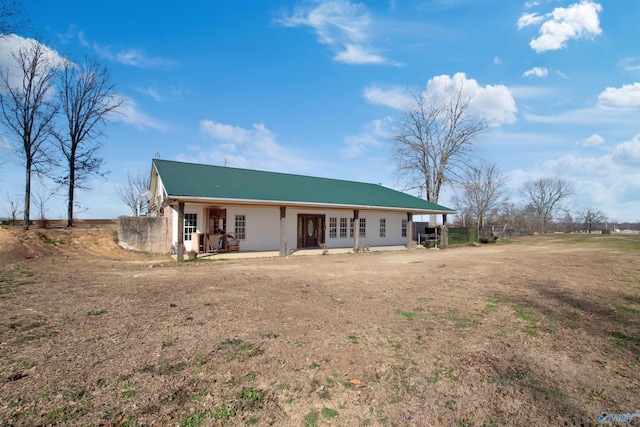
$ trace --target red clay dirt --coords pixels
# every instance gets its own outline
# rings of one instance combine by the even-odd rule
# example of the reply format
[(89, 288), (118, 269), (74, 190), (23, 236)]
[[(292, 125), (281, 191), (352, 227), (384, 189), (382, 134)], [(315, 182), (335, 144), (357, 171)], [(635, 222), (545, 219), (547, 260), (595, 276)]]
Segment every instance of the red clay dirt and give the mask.
[[(549, 235), (474, 247), (365, 253), (205, 261), (178, 263), (163, 255), (137, 254), (120, 249), (114, 241), (112, 226), (87, 229), (29, 230), (0, 228), (0, 425), (187, 426), (239, 425), (318, 426), (379, 426), (599, 425), (599, 414), (640, 414), (640, 235)], [(619, 425), (640, 425), (640, 417)]]

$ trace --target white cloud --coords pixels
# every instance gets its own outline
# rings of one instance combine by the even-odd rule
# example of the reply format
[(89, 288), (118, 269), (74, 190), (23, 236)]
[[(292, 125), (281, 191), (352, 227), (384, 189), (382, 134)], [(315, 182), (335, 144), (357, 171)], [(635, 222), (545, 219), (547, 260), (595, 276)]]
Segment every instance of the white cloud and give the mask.
[(497, 56), (495, 56), (493, 61), (494, 65), (501, 65), (502, 63), (502, 58), (501, 58)]
[(135, 100), (129, 97), (122, 95), (118, 95), (117, 99), (121, 101), (121, 105), (118, 113), (114, 114), (112, 118), (113, 121), (120, 121), (132, 126), (140, 130), (149, 128), (163, 131), (167, 129), (166, 125), (139, 110)]
[(374, 85), (375, 86), (370, 86), (364, 89), (364, 96), (367, 101), (373, 104), (388, 106), (395, 109), (402, 110), (407, 104), (407, 94), (405, 89), (395, 88), (384, 89)]
[(637, 58), (633, 57), (625, 57), (627, 58), (623, 58), (619, 61), (618, 65), (626, 71), (631, 72), (636, 72), (640, 71), (640, 62), (639, 64)]
[[(512, 123), (516, 121), (515, 113), (517, 112), (515, 101), (509, 89), (502, 85), (491, 85), (481, 86), (475, 79), (468, 79), (465, 73), (456, 73), (453, 77), (446, 75), (435, 76), (428, 81), (426, 89), (421, 95), (431, 102), (437, 103), (446, 98), (451, 92), (452, 88), (462, 87), (463, 97), (472, 99), (470, 109), (477, 114), (491, 126), (496, 126), (506, 123)], [(397, 88), (384, 89), (376, 86), (365, 87), (364, 95), (368, 102), (375, 104), (388, 106), (402, 111), (411, 103), (412, 95), (405, 90)]]
[(524, 14), (519, 18), (517, 26), (518, 26), (518, 29), (521, 29), (531, 25), (536, 25), (543, 21), (545, 19), (544, 16), (541, 16), (536, 13), (526, 13), (528, 14)]
[(172, 100), (170, 99), (179, 98), (183, 96), (183, 89), (180, 84), (179, 86), (168, 86), (154, 87), (150, 86), (144, 87), (135, 87), (136, 91), (145, 95), (151, 98), (157, 102), (166, 102)]
[(612, 156), (614, 161), (619, 164), (637, 167), (640, 166), (640, 134), (636, 134), (634, 138), (630, 140), (617, 145), (613, 152)]
[(540, 77), (546, 77), (548, 74), (548, 68), (535, 67), (525, 72), (524, 72), (522, 76), (525, 77), (533, 77), (531, 76)]
[(162, 101), (163, 99), (159, 92), (155, 89), (149, 86), (145, 88), (136, 88), (137, 91), (146, 95), (158, 102)]
[(371, 49), (361, 45), (345, 44), (345, 50), (337, 53), (334, 57), (335, 61), (351, 64), (382, 64), (388, 61), (385, 58), (371, 51)]
[(214, 141), (215, 145), (203, 148), (191, 146), (191, 150), (194, 154), (178, 156), (178, 160), (196, 161), (213, 164), (225, 164), (235, 167), (264, 170), (288, 172), (308, 173), (314, 169), (312, 162), (276, 142), (276, 136), (263, 123), (255, 124), (250, 129), (221, 123), (211, 120), (201, 120), (199, 125), (201, 134), (204, 138)]
[(353, 4), (345, 0), (331, 0), (318, 2), (311, 6), (298, 6), (292, 16), (282, 15), (276, 22), (289, 27), (309, 27), (314, 30), (320, 43), (331, 46), (336, 52), (334, 60), (350, 64), (398, 64), (380, 55), (375, 48), (370, 45), (374, 27), (367, 9), (363, 4)]
[(22, 71), (19, 70), (13, 55), (23, 48), (27, 48), (32, 44), (36, 43), (43, 47), (45, 60), (54, 68), (58, 67), (64, 62), (64, 58), (58, 54), (58, 52), (46, 46), (31, 38), (24, 38), (14, 34), (1, 36), (0, 39), (0, 68), (9, 70), (9, 82), (12, 86), (22, 84)]
[(81, 46), (86, 47), (91, 47), (89, 42), (87, 40), (86, 36), (83, 31), (79, 30), (76, 26), (72, 24), (71, 26), (70, 24), (66, 33), (56, 33), (59, 39), (61, 44), (67, 44), (77, 38)]
[(640, 210), (640, 173), (637, 172), (640, 165), (640, 134), (636, 134), (631, 140), (616, 145), (610, 152), (598, 157), (583, 157), (575, 155), (567, 155), (544, 162), (540, 172), (544, 175), (552, 175), (565, 178), (574, 183), (576, 206), (589, 206), (603, 210), (612, 218), (631, 221), (637, 220), (637, 214)]
[(131, 48), (125, 49), (114, 52), (112, 50), (112, 46), (108, 45), (101, 45), (93, 42), (92, 47), (99, 56), (110, 61), (139, 68), (169, 67), (173, 65), (173, 61), (160, 57), (148, 57), (142, 50)]
[(583, 141), (583, 146), (587, 147), (594, 146), (601, 144), (605, 141), (603, 137), (599, 135), (594, 133)]
[[(29, 57), (33, 47), (38, 46), (41, 50), (42, 55), (38, 65), (39, 69), (38, 74), (35, 79), (37, 80), (53, 69), (61, 67), (66, 60), (54, 50), (34, 39), (22, 37), (14, 34), (0, 36), (0, 70), (7, 73), (8, 83), (12, 90), (23, 93), (23, 84), (24, 70), (18, 63), (15, 56), (20, 52), (26, 52)], [(48, 86), (44, 95), (47, 100), (51, 100), (55, 97), (57, 92), (54, 81), (50, 81)]]
[(516, 120), (515, 114), (517, 111), (515, 101), (508, 88), (503, 85), (485, 85), (487, 86), (478, 88), (477, 92), (472, 104), (482, 117), (488, 122), (489, 126), (498, 126), (502, 124), (514, 123)]
[(588, 0), (584, 0), (566, 8), (560, 7), (556, 8), (550, 13), (542, 16), (535, 13), (523, 14), (518, 21), (518, 29), (542, 23), (539, 30), (539, 37), (533, 39), (530, 43), (531, 48), (538, 53), (550, 50), (557, 50), (566, 47), (567, 41), (574, 39), (591, 38), (602, 33), (600, 26), (598, 13), (602, 11), (602, 5)]
[(464, 73), (456, 73), (453, 77), (446, 75), (437, 76), (428, 81), (426, 90), (423, 95), (427, 98), (431, 98), (436, 102), (447, 97), (452, 88), (462, 87), (463, 97), (468, 97), (472, 99), (470, 107), (476, 113), (491, 126), (497, 126), (504, 123), (512, 123), (516, 121), (515, 113), (517, 112), (515, 101), (508, 88), (503, 85), (492, 85), (480, 86), (475, 79), (468, 79)]
[(609, 106), (620, 107), (636, 107), (640, 106), (640, 83), (636, 82), (629, 85), (624, 85), (620, 88), (607, 87), (599, 96), (598, 100), (600, 104)]
[(592, 125), (596, 123), (602, 124), (637, 125), (637, 115), (636, 110), (629, 109), (615, 108), (606, 105), (600, 104), (590, 108), (584, 108), (565, 111), (553, 115), (545, 116), (528, 113), (522, 114), (527, 121), (538, 123), (555, 123), (570, 124), (568, 123), (579, 124)]
[(387, 116), (381, 119), (374, 120), (365, 127), (365, 131), (357, 135), (351, 136), (347, 136), (345, 139), (346, 147), (341, 151), (341, 155), (346, 158), (355, 158), (360, 157), (372, 148), (381, 146), (387, 140), (391, 137), (392, 133), (388, 127), (393, 123), (393, 117)]
[(201, 134), (210, 139), (219, 140), (241, 145), (249, 141), (251, 138), (256, 136), (255, 131), (247, 130), (243, 128), (215, 122), (210, 120), (202, 120), (200, 123), (200, 128)]
[(66, 34), (57, 34), (63, 44), (69, 43), (72, 39), (77, 38), (81, 46), (93, 49), (99, 56), (112, 62), (120, 63), (126, 65), (141, 68), (145, 68), (168, 67), (174, 65), (173, 61), (166, 58), (158, 57), (149, 57), (141, 49), (129, 48), (121, 49), (114, 52), (112, 46), (91, 42), (87, 38), (84, 32), (71, 24)]
[(595, 176), (600, 178), (610, 176), (611, 171), (614, 167), (611, 156), (607, 155), (600, 157), (582, 157), (571, 155), (566, 155), (557, 159), (544, 161), (544, 169), (548, 170), (560, 176), (585, 177)]

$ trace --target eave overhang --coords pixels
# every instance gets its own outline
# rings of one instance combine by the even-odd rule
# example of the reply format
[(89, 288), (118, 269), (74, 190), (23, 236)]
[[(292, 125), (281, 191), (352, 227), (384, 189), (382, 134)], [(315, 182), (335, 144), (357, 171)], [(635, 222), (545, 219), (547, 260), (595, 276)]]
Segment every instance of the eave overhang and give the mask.
[(218, 205), (244, 205), (261, 206), (278, 207), (282, 206), (291, 207), (330, 209), (371, 210), (410, 213), (414, 214), (425, 215), (456, 214), (457, 212), (453, 210), (439, 210), (404, 207), (346, 204), (340, 204), (278, 200), (247, 199), (202, 197), (167, 195), (171, 205), (179, 202)]

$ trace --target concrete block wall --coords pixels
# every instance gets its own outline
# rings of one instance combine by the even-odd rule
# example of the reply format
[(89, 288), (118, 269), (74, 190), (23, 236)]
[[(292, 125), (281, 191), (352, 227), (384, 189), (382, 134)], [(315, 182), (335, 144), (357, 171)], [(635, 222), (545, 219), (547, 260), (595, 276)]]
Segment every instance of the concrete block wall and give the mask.
[(126, 249), (156, 253), (166, 253), (170, 252), (172, 246), (171, 237), (171, 217), (152, 217), (144, 216), (138, 217), (122, 216), (118, 218), (118, 244), (122, 247)]

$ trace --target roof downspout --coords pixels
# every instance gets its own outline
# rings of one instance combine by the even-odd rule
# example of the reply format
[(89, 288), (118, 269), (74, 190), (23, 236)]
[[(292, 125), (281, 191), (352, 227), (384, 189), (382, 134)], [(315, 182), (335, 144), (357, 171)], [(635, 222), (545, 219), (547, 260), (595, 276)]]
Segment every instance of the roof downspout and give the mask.
[(176, 250), (177, 256), (177, 261), (184, 261), (184, 220), (185, 202), (178, 202), (178, 225), (177, 246)]
[(413, 214), (410, 212), (407, 213), (407, 217), (406, 236), (407, 242), (406, 246), (408, 250), (413, 248)]
[(359, 210), (355, 209), (354, 211), (353, 209), (353, 249), (354, 253), (357, 253), (359, 249)]
[(279, 249), (280, 247), (279, 256), (288, 256), (288, 252), (286, 234), (286, 206), (280, 206), (280, 236)]

